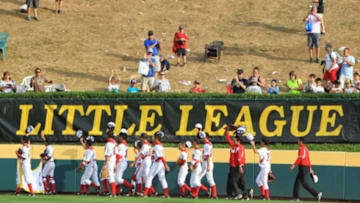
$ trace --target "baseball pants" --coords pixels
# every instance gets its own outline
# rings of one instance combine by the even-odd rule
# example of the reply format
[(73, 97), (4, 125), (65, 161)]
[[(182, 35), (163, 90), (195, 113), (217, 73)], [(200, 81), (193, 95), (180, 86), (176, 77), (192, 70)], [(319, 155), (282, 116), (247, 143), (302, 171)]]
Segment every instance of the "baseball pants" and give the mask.
[(201, 181), (200, 177), (202, 169), (201, 168), (200, 163), (198, 163), (196, 168), (191, 172), (190, 185), (191, 188), (196, 188), (201, 186)]
[(169, 188), (168, 187), (168, 186), (165, 175), (165, 169), (164, 164), (160, 161), (153, 163), (150, 169), (150, 172), (148, 177), (146, 180), (145, 184), (145, 188), (149, 188), (151, 187), (153, 178), (157, 175), (160, 183), (161, 183), (163, 189)]
[(127, 161), (121, 161), (117, 164), (116, 168), (116, 172), (115, 177), (117, 185), (118, 184), (123, 184), (124, 181), (123, 176), (124, 173), (127, 168), (128, 164)]
[(210, 170), (209, 171), (205, 170), (207, 169), (207, 161), (204, 161), (202, 164), (202, 171), (200, 176), (200, 180), (206, 175), (207, 180), (208, 184), (212, 187), (213, 186), (215, 186), (215, 182), (214, 180), (213, 173), (214, 165), (212, 161), (209, 162), (210, 166)]
[(180, 188), (181, 187), (185, 184), (186, 177), (188, 173), (188, 167), (181, 166), (178, 173), (178, 177), (177, 182)]
[(265, 190), (269, 189), (268, 180), (268, 175), (270, 171), (270, 169), (268, 168), (261, 168), (259, 173), (256, 179), (256, 182), (259, 188), (260, 187), (262, 186), (264, 189)]
[(97, 173), (98, 169), (96, 164), (92, 165), (88, 165), (86, 166), (83, 174), (81, 178), (81, 185), (90, 185), (92, 181), (96, 186), (98, 186), (100, 185)]

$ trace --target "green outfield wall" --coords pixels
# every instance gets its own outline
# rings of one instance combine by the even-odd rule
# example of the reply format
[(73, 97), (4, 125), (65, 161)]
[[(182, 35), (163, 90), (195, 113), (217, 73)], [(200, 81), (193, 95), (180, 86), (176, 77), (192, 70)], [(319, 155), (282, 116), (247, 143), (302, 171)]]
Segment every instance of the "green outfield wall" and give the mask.
[[(320, 181), (315, 185), (308, 176), (308, 181), (313, 187), (322, 192), (325, 198), (330, 199), (353, 200), (360, 200), (360, 153), (342, 152), (310, 152), (311, 159), (314, 170), (319, 177)], [(75, 170), (79, 166), (84, 150), (78, 146), (54, 146), (55, 152), (55, 161), (56, 165), (55, 176), (57, 188), (59, 192), (74, 193), (78, 191), (80, 180), (82, 174)], [(272, 197), (291, 197), (293, 186), (297, 173), (297, 169), (290, 172), (289, 167), (297, 157), (297, 151), (283, 150), (272, 150), (272, 170), (277, 178), (275, 182), (270, 183), (270, 192)], [(16, 186), (16, 166), (17, 162), (15, 158), (14, 151), (21, 145), (0, 145), (0, 164), (1, 168), (0, 185), (0, 191), (14, 191)], [(226, 195), (226, 184), (229, 167), (227, 163), (229, 156), (229, 149), (214, 149), (213, 156), (215, 162), (214, 175), (219, 195)], [(177, 184), (177, 175), (178, 169), (175, 165), (175, 161), (179, 155), (179, 151), (174, 148), (165, 148), (166, 157), (172, 170), (166, 174), (169, 185), (169, 190), (172, 195), (177, 195), (179, 191)], [(259, 168), (256, 163), (258, 158), (250, 150), (246, 150), (246, 159), (248, 163), (246, 167), (247, 175), (247, 182), (248, 186), (255, 189), (255, 195), (259, 196), (259, 191), (256, 185), (255, 181)], [(39, 159), (37, 158), (44, 147), (40, 145), (32, 145), (32, 168), (36, 168), (39, 164)], [(97, 153), (99, 172), (103, 164), (103, 147), (95, 147)], [(128, 168), (125, 173), (125, 178), (129, 180), (135, 169)], [(153, 182), (158, 192), (162, 194), (162, 189), (156, 177)], [(129, 160), (133, 160), (134, 154), (131, 148), (129, 150)], [(302, 190), (301, 197), (311, 197), (308, 193)], [(190, 175), (188, 173), (187, 181), (189, 184)], [(206, 181), (205, 177), (202, 181)]]

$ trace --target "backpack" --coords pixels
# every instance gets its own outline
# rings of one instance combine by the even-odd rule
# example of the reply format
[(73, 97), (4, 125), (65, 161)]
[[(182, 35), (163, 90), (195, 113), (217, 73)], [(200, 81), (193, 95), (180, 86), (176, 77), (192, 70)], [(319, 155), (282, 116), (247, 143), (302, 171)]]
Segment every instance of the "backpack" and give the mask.
[(308, 19), (305, 24), (305, 31), (307, 32), (311, 32), (312, 30), (312, 24)]

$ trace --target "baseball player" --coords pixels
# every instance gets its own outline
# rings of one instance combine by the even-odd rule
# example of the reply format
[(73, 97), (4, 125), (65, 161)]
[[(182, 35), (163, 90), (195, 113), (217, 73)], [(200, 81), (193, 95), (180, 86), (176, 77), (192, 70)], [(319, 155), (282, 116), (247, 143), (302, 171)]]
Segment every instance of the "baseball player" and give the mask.
[(152, 161), (151, 162), (152, 149), (149, 142), (148, 141), (148, 137), (146, 133), (142, 133), (140, 136), (140, 141), (142, 142), (142, 146), (139, 152), (139, 156), (135, 158), (134, 163), (133, 161), (130, 165), (130, 167), (134, 167), (137, 162), (138, 164), (138, 160), (141, 159), (141, 166), (139, 172), (138, 170), (138, 174), (141, 176), (137, 178), (137, 186), (139, 193), (139, 195), (141, 195), (143, 182), (144, 183), (146, 183), (146, 181), (149, 176), (150, 169)]
[(116, 191), (115, 174), (116, 155), (115, 154), (116, 142), (114, 139), (114, 135), (115, 123), (111, 122), (110, 121), (107, 125), (106, 133), (107, 137), (107, 141), (105, 145), (105, 160), (104, 165), (101, 171), (101, 176), (104, 188), (104, 194), (108, 194), (109, 190), (108, 189), (108, 184), (110, 184), (111, 188), (111, 192), (110, 197), (116, 197)]
[[(136, 169), (131, 179), (131, 183), (135, 189), (135, 186), (137, 190), (137, 194), (141, 194), (142, 193), (142, 183), (143, 185), (142, 179), (142, 175), (140, 172), (142, 165), (142, 159), (137, 157), (141, 156), (140, 155), (140, 151), (142, 147), (143, 144), (142, 143), (140, 140), (136, 140), (134, 143), (135, 160), (136, 158), (137, 160), (137, 161), (135, 165), (134, 165)], [(133, 167), (130, 163), (130, 168)], [(136, 184), (141, 185), (141, 187), (137, 186), (138, 185)], [(136, 193), (132, 193), (133, 196)], [(130, 192), (129, 195), (131, 195)]]
[(98, 194), (100, 194), (101, 193), (99, 180), (98, 177), (98, 167), (96, 161), (96, 152), (93, 146), (92, 146), (94, 142), (94, 137), (90, 136), (80, 136), (80, 141), (82, 145), (85, 150), (85, 152), (83, 156), (83, 160), (78, 169), (78, 171), (82, 171), (85, 166), (85, 169), (81, 178), (80, 193), (78, 194), (85, 194), (84, 191), (87, 194), (90, 194), (90, 186), (93, 186)]
[[(217, 194), (215, 180), (214, 182), (213, 174), (214, 164), (212, 160), (212, 149), (213, 147), (211, 142), (209, 141), (208, 136), (205, 132), (201, 131), (200, 131), (197, 136), (198, 139), (204, 144), (203, 147), (203, 154), (202, 171), (200, 177), (200, 181), (206, 174), (206, 177), (207, 181), (210, 186), (209, 196), (211, 196), (213, 198), (217, 198)], [(203, 188), (204, 187), (200, 188), (203, 189)]]
[(116, 170), (115, 179), (117, 184), (117, 193), (121, 192), (120, 191), (120, 185), (123, 185), (131, 190), (133, 189), (133, 187), (127, 180), (123, 179), (123, 175), (128, 166), (127, 161), (128, 148), (127, 139), (127, 130), (123, 128), (124, 129), (121, 129), (119, 136), (119, 143), (117, 147), (116, 148)]
[(299, 196), (300, 184), (310, 193), (316, 198), (317, 198), (318, 203), (321, 199), (322, 197), (322, 192), (318, 192), (309, 185), (306, 181), (306, 177), (309, 173), (314, 176), (314, 172), (312, 168), (311, 161), (310, 163), (309, 151), (305, 145), (303, 141), (303, 138), (300, 137), (298, 140), (299, 149), (298, 152), (298, 157), (295, 162), (290, 168), (290, 170), (293, 170), (297, 165), (299, 169), (294, 186), (293, 192), (293, 196), (295, 199), (295, 201), (300, 201)]
[(270, 152), (268, 140), (264, 137), (261, 140), (261, 147), (260, 149), (256, 149), (255, 142), (254, 140), (250, 141), (250, 143), (254, 152), (255, 153), (259, 155), (259, 163), (260, 171), (256, 179), (256, 182), (260, 190), (261, 195), (264, 197), (264, 200), (270, 200), (270, 194), (268, 182), (269, 173), (271, 172), (271, 152)]
[(41, 132), (41, 137), (45, 146), (45, 148), (44, 152), (40, 155), (42, 163), (43, 163), (42, 174), (42, 179), (44, 187), (46, 194), (56, 194), (56, 188), (54, 176), (55, 164), (53, 154), (54, 156), (54, 151), (52, 146), (49, 141), (45, 136), (43, 132)]
[(162, 145), (161, 140), (164, 136), (164, 132), (160, 131), (156, 132), (153, 138), (153, 146), (154, 144), (153, 151), (153, 158), (154, 162), (151, 166), (149, 175), (145, 182), (144, 197), (147, 197), (149, 190), (152, 185), (152, 181), (155, 176), (157, 175), (160, 183), (161, 183), (164, 193), (164, 197), (169, 197), (168, 188), (168, 186), (165, 175), (165, 170), (170, 172), (170, 169), (164, 157), (164, 149)]
[(192, 154), (192, 158), (190, 166), (191, 174), (190, 182), (191, 190), (191, 196), (194, 198), (198, 198), (199, 190), (200, 192), (201, 182), (200, 177), (202, 169), (201, 168), (201, 154), (202, 154), (200, 146), (198, 142), (199, 141), (194, 140), (193, 142), (193, 146), (194, 150)]
[[(22, 137), (21, 142), (23, 146), (19, 149), (16, 151), (16, 155), (21, 165), (22, 172), (24, 176), (25, 183), (26, 183), (28, 187), (30, 192), (29, 196), (34, 196), (32, 185), (33, 178), (31, 172), (31, 160), (30, 155), (31, 151), (30, 150), (30, 140), (28, 136), (30, 132), (34, 129), (32, 126), (28, 126), (26, 130), (26, 136)], [(22, 177), (17, 174), (16, 182), (17, 186), (15, 194), (19, 194), (21, 189), (19, 186), (20, 186), (20, 180)]]
[(180, 190), (180, 195), (181, 197), (185, 197), (185, 191), (191, 192), (191, 188), (185, 183), (186, 177), (188, 173), (188, 149), (192, 147), (192, 145), (190, 141), (186, 141), (185, 143), (183, 142), (179, 143), (179, 146), (178, 146), (181, 153), (176, 163), (179, 167), (178, 177), (177, 182), (179, 186)]
[[(245, 172), (246, 168), (245, 155), (245, 149), (241, 142), (241, 136), (245, 133), (246, 129), (239, 127), (240, 128), (232, 127), (236, 129), (234, 139), (231, 139), (229, 129), (230, 131), (230, 127), (228, 126), (225, 133), (226, 139), (230, 146), (230, 161), (229, 159), (230, 171), (228, 177), (227, 188), (227, 192), (228, 196), (235, 196), (234, 199), (238, 200), (242, 198), (246, 200), (249, 199), (245, 181)], [(243, 194), (240, 193), (240, 188), (243, 192)]]

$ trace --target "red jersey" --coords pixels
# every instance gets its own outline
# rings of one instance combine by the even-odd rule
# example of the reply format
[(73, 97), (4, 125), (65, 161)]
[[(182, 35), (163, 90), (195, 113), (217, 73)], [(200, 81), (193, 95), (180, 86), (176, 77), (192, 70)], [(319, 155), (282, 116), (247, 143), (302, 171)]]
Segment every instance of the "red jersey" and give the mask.
[[(173, 52), (176, 53), (176, 50), (180, 48), (182, 49), (186, 49), (187, 47), (187, 40), (189, 40), (189, 36), (186, 33), (176, 32), (174, 37), (173, 48)], [(185, 40), (180, 46), (178, 43), (178, 41), (182, 38), (186, 39)]]
[(312, 168), (309, 155), (309, 151), (305, 145), (303, 144), (301, 144), (298, 151), (298, 157), (294, 164), (295, 165), (304, 166), (308, 166), (306, 167)]
[(230, 133), (228, 132), (226, 132), (226, 138), (231, 148), (230, 150), (230, 154), (229, 165), (232, 167), (240, 166), (244, 166), (246, 162), (245, 161), (245, 150), (244, 146), (240, 144), (238, 145), (236, 145), (230, 137)]
[(194, 88), (191, 88), (189, 92), (192, 93), (204, 93), (207, 91), (204, 89), (198, 88), (192, 87)]

